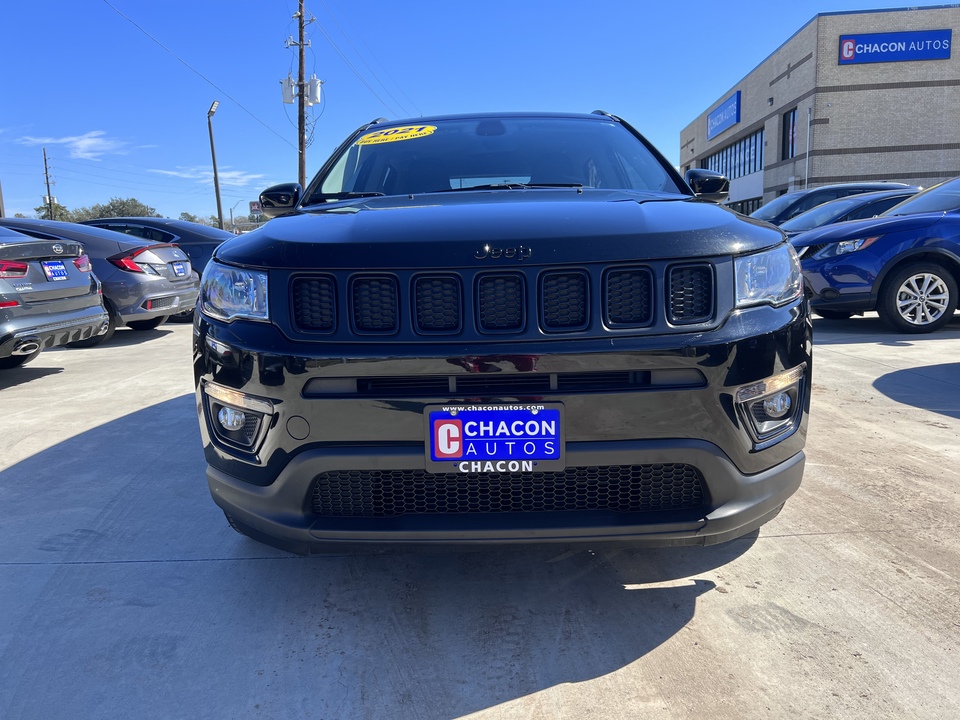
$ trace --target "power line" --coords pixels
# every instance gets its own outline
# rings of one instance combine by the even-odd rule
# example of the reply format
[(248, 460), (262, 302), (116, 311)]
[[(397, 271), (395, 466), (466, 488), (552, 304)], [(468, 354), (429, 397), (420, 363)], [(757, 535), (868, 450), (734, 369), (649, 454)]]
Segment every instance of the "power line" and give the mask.
[(323, 0), (319, 0), (321, 4), (324, 8), (353, 50), (367, 69), (386, 92), (393, 101), (398, 105), (405, 115), (410, 115), (410, 112), (405, 108), (401, 102), (397, 100), (371, 67), (366, 61), (361, 53), (353, 43), (334, 15), (327, 6)]
[(107, 0), (102, 1), (122, 17), (133, 25), (145, 35), (189, 69), (230, 100), (264, 127), (292, 147), (297, 148), (284, 137), (251, 112), (238, 101), (197, 70), (158, 40), (154, 37), (138, 24), (115, 7)]
[(392, 115), (397, 115), (396, 110), (386, 103), (374, 89), (358, 71), (347, 57), (339, 48), (324, 28), (321, 23), (317, 23), (318, 27), (332, 47), (356, 76), (367, 88), (384, 106)]

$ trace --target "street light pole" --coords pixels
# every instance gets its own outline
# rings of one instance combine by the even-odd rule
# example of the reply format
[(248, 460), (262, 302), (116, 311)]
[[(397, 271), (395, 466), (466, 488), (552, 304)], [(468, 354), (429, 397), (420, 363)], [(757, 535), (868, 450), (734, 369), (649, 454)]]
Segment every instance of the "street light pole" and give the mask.
[(209, 109), (207, 114), (213, 169), (214, 181), (216, 197), (219, 228), (223, 230), (224, 226), (220, 192), (217, 166), (212, 125), (212, 118), (216, 111), (219, 105), (219, 101), (214, 101)]

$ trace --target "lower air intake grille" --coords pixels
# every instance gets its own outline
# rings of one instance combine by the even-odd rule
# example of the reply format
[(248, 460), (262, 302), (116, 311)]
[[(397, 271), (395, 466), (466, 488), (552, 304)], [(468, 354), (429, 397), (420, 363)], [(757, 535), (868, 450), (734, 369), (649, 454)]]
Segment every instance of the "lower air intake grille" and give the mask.
[(358, 332), (392, 333), (398, 329), (398, 293), (397, 280), (392, 277), (363, 277), (355, 278), (352, 283), (352, 311), (354, 326)]
[(709, 321), (713, 316), (713, 275), (711, 267), (706, 264), (671, 267), (669, 278), (670, 306), (670, 321), (675, 324), (687, 324)]
[(336, 307), (336, 297), (334, 279), (330, 277), (302, 277), (294, 279), (292, 287), (294, 322), (297, 329), (308, 331), (330, 332), (335, 329)]
[(620, 512), (642, 512), (691, 509), (704, 504), (703, 478), (695, 467), (684, 464), (647, 464), (622, 466), (572, 467), (560, 472), (520, 475), (492, 473), (464, 474), (455, 473), (429, 474), (421, 470), (334, 471), (320, 475), (315, 481), (312, 496), (312, 512), (319, 517), (367, 517), (378, 518), (423, 514), (500, 513), (602, 510)]

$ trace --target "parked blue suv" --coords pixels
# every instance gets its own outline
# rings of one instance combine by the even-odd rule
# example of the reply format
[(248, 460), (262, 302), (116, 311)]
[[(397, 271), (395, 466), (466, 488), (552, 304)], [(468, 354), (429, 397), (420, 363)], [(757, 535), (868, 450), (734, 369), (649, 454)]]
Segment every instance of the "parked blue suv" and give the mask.
[(960, 177), (929, 188), (874, 218), (840, 223), (802, 233), (791, 240), (800, 257), (808, 296), (813, 310), (824, 318), (841, 319), (875, 309), (884, 322), (897, 331), (908, 333), (924, 333), (936, 330), (951, 320), (958, 305), (958, 285), (960, 281)]

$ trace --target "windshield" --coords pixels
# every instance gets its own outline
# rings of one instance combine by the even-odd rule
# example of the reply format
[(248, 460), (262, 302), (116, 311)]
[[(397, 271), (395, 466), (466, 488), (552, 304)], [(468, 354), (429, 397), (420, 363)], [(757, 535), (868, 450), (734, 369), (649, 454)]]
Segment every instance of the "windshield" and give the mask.
[(341, 153), (325, 177), (314, 181), (306, 204), (355, 197), (456, 191), (482, 188), (555, 187), (605, 188), (674, 193), (682, 192), (668, 171), (638, 138), (620, 124), (608, 119), (549, 117), (506, 117), (439, 120), (421, 125), (371, 127)]
[(943, 212), (960, 209), (960, 177), (927, 189), (880, 214), (884, 216), (904, 215), (931, 212)]
[(750, 217), (761, 220), (768, 221), (774, 220), (799, 198), (796, 193), (791, 193), (779, 197), (769, 202), (759, 209), (750, 214)]
[(815, 228), (833, 221), (859, 206), (865, 201), (856, 195), (851, 197), (832, 201), (813, 208), (783, 223), (780, 227), (786, 232), (799, 232)]

